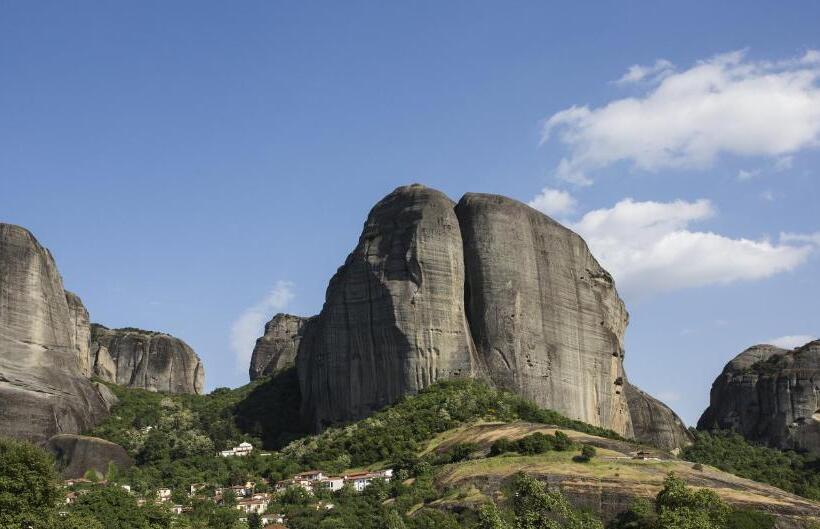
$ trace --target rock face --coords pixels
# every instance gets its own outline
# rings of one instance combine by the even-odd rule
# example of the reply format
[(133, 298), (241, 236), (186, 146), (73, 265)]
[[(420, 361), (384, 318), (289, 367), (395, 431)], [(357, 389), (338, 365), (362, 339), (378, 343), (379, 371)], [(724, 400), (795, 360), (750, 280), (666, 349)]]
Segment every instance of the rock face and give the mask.
[(167, 334), (131, 328), (117, 329), (110, 329), (94, 323), (91, 327), (91, 353), (94, 360), (94, 374), (103, 380), (126, 386), (164, 392), (175, 393), (201, 394), (204, 387), (204, 367), (195, 352), (183, 341)]
[(580, 236), (537, 211), (517, 201), (496, 195), (466, 194), (456, 208), (464, 245), (467, 314), (475, 343), (494, 383), (572, 418), (611, 429), (627, 437), (633, 434), (627, 400), (624, 394), (623, 341), (628, 315), (609, 274), (599, 265)]
[(61, 471), (62, 476), (66, 479), (82, 478), (88, 470), (93, 470), (105, 477), (112, 462), (121, 472), (130, 468), (134, 463), (123, 447), (113, 443), (99, 438), (68, 434), (58, 434), (47, 441), (46, 448), (54, 454), (58, 467)]
[(295, 365), (297, 353), (308, 318), (279, 313), (272, 318), (265, 326), (265, 334), (257, 340), (252, 356), (249, 371), (249, 376), (252, 381), (264, 376), (270, 375), (281, 370)]
[(76, 432), (92, 427), (106, 416), (107, 412), (101, 397), (81, 369), (77, 344), (81, 337), (53, 258), (49, 251), (41, 246), (32, 234), (22, 227), (0, 223), (0, 434), (41, 443), (57, 433)]
[(90, 353), (90, 321), (89, 314), (82, 301), (76, 294), (66, 291), (66, 299), (69, 311), (69, 316), (72, 324), (71, 331), (71, 336), (77, 356), (79, 366), (81, 371), (86, 377), (90, 377), (93, 373), (93, 364)]
[(416, 392), (440, 379), (477, 376), (481, 372), (479, 359), (472, 342), (464, 308), (464, 267), (461, 234), (452, 201), (440, 192), (418, 185), (398, 188), (378, 203), (370, 212), (357, 246), (330, 282), (322, 312), (305, 329), (297, 361), (305, 419), (317, 429), (325, 425), (362, 418), (407, 394)]
[(658, 400), (628, 382), (623, 388), (628, 402), (634, 433), (635, 439), (643, 443), (672, 451), (677, 450), (691, 444), (695, 439), (684, 423), (673, 410)]
[(820, 339), (793, 350), (787, 350), (769, 345), (758, 345), (747, 349), (728, 363), (712, 385), (709, 406), (698, 422), (698, 430), (724, 429), (736, 431), (749, 440), (775, 447), (800, 449), (820, 453)]

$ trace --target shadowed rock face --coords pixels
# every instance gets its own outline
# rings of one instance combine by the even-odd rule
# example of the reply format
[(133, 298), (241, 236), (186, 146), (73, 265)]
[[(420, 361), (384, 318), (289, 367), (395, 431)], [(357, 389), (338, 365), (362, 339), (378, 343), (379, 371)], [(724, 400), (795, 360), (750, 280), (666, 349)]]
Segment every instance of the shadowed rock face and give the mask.
[(249, 369), (249, 376), (252, 381), (264, 376), (269, 375), (295, 365), (297, 352), (301, 341), (307, 318), (280, 313), (274, 316), (265, 326), (265, 334), (258, 339), (254, 348)]
[(62, 476), (66, 479), (82, 478), (88, 470), (93, 470), (103, 476), (107, 474), (109, 464), (113, 463), (121, 472), (129, 469), (134, 463), (123, 447), (113, 443), (99, 438), (68, 434), (59, 434), (48, 440), (46, 448), (53, 453)]
[(624, 392), (623, 341), (628, 315), (610, 276), (597, 262), (581, 237), (537, 211), (515, 200), (495, 195), (466, 194), (456, 208), (462, 234), (466, 272), (467, 314), (476, 346), (495, 384), (572, 418), (611, 429), (629, 438), (633, 434), (629, 410)]
[(76, 294), (66, 291), (66, 299), (69, 311), (69, 315), (71, 322), (71, 338), (77, 355), (78, 363), (81, 371), (86, 377), (90, 377), (93, 373), (93, 361), (90, 354), (90, 321), (89, 314), (82, 301)]
[(50, 252), (41, 246), (31, 233), (21, 227), (0, 223), (0, 434), (40, 442), (60, 432), (78, 432), (92, 427), (106, 416), (107, 412), (99, 393), (84, 375), (78, 362), (77, 327), (68, 304), (62, 281)]
[(126, 386), (164, 392), (175, 393), (201, 394), (204, 387), (204, 367), (195, 352), (182, 340), (166, 334), (136, 329), (110, 329), (94, 323), (91, 328), (91, 353), (94, 359), (94, 374), (103, 380)]
[(813, 341), (797, 349), (787, 350), (769, 345), (759, 345), (751, 347), (730, 361), (712, 385), (709, 406), (698, 422), (698, 429), (710, 430), (717, 429), (733, 430), (752, 441), (780, 448), (792, 448), (820, 452), (820, 347), (820, 341)]
[(307, 325), (297, 359), (304, 413), (307, 422), (317, 428), (329, 424), (362, 418), (407, 394), (416, 392), (440, 379), (477, 376), (480, 370), (464, 311), (464, 268), (461, 235), (452, 201), (440, 192), (418, 185), (399, 187), (377, 204), (370, 212), (357, 246), (330, 282), (321, 314)]
[(674, 411), (660, 401), (636, 387), (628, 383), (623, 387), (627, 398), (634, 432), (635, 439), (644, 443), (671, 451), (679, 449), (689, 445), (694, 441), (694, 437)]

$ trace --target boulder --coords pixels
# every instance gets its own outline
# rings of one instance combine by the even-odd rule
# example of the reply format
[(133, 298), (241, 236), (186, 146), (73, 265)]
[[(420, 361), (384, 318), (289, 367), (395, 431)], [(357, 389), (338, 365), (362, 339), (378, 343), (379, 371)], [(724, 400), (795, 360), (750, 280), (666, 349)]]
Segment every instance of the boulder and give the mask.
[(133, 328), (111, 329), (98, 324), (92, 324), (91, 329), (92, 354), (94, 358), (94, 373), (102, 380), (130, 387), (173, 393), (202, 394), (204, 387), (204, 367), (200, 359), (192, 349), (182, 340), (164, 333)]
[(357, 246), (330, 281), (322, 311), (305, 329), (297, 359), (304, 414), (307, 423), (317, 429), (330, 424), (360, 419), (408, 394), (413, 393), (441, 379), (476, 376), (481, 372), (479, 359), (472, 342), (464, 308), (464, 267), (461, 234), (452, 201), (439, 192), (417, 184), (398, 188), (376, 204), (369, 214)]
[(57, 433), (76, 433), (90, 428), (106, 417), (107, 411), (102, 399), (81, 368), (77, 346), (78, 326), (72, 316), (62, 281), (51, 253), (41, 245), (30, 232), (19, 226), (0, 223), (0, 434), (42, 443)]
[(693, 443), (694, 437), (680, 418), (673, 410), (660, 401), (631, 384), (626, 382), (624, 389), (628, 402), (634, 433), (634, 437), (637, 441), (660, 448), (675, 452)]
[(572, 418), (613, 430), (627, 437), (633, 434), (625, 388), (623, 335), (628, 322), (628, 314), (609, 273), (600, 266), (580, 236), (529, 206), (503, 196), (468, 193), (455, 207), (463, 238), (466, 276), (466, 311), (475, 344), (494, 384)]
[(820, 352), (820, 339), (795, 349), (788, 350), (769, 345), (756, 345), (744, 351), (728, 363), (712, 385), (709, 406), (698, 422), (698, 430), (734, 430), (750, 441), (779, 448), (805, 450), (820, 454)]
[(107, 476), (110, 464), (115, 465), (119, 472), (126, 471), (133, 465), (133, 461), (124, 448), (119, 445), (100, 438), (68, 434), (59, 434), (49, 439), (45, 447), (54, 454), (57, 465), (64, 479), (75, 479), (84, 477), (89, 470), (95, 471), (101, 476)]
[(258, 339), (254, 348), (249, 369), (249, 376), (252, 381), (264, 376), (270, 375), (287, 368), (295, 366), (297, 352), (301, 341), (307, 318), (279, 313), (274, 316), (265, 326), (265, 334)]

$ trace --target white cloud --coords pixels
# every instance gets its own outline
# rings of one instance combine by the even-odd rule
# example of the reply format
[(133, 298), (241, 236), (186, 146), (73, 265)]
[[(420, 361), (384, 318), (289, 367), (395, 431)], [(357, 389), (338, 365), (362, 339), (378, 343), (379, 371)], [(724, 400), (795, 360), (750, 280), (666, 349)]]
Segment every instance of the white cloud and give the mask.
[(564, 215), (573, 212), (577, 206), (577, 202), (568, 192), (544, 187), (541, 192), (527, 204), (536, 209), (549, 216)]
[(760, 198), (765, 201), (772, 202), (777, 198), (775, 196), (772, 190), (766, 190), (760, 193)]
[(788, 335), (768, 340), (765, 343), (786, 349), (793, 349), (801, 346), (818, 338), (810, 335)]
[(790, 170), (793, 166), (794, 159), (793, 156), (784, 156), (775, 160), (774, 165), (774, 171), (780, 172)]
[[(542, 141), (547, 141), (556, 134), (569, 149), (569, 153), (556, 168), (557, 177), (580, 184), (591, 184), (593, 172), (618, 162), (626, 162), (641, 170), (655, 171), (663, 169), (701, 169), (710, 167), (719, 155), (787, 157), (802, 149), (819, 146), (820, 142), (820, 52), (812, 50), (799, 58), (775, 62), (749, 61), (741, 51), (716, 56), (683, 71), (674, 71), (649, 86), (641, 96), (614, 100), (601, 107), (573, 106), (554, 114), (545, 122)], [(640, 79), (644, 71), (636, 69), (634, 74), (626, 74), (625, 79)]]
[(284, 310), (294, 298), (293, 284), (286, 281), (278, 281), (270, 292), (258, 303), (244, 311), (232, 324), (230, 336), (230, 347), (236, 356), (238, 369), (247, 369), (256, 340), (263, 334), (264, 324), (277, 312)]
[(749, 180), (759, 175), (761, 171), (757, 170), (744, 170), (742, 169), (738, 171), (737, 180), (744, 181)]
[(692, 223), (708, 219), (717, 213), (709, 200), (662, 202), (638, 202), (626, 198), (610, 209), (601, 209), (588, 212), (572, 227), (586, 239), (593, 253), (614, 276), (620, 290), (628, 295), (644, 295), (662, 291), (767, 278), (776, 274), (792, 270), (806, 261), (813, 248), (797, 235), (790, 235), (776, 243), (765, 240), (734, 238), (706, 231), (694, 231), (689, 227)]
[(632, 65), (624, 75), (616, 81), (616, 84), (624, 84), (641, 82), (649, 78), (656, 81), (668, 75), (674, 68), (672, 63), (664, 59), (658, 59), (652, 66)]
[(780, 233), (780, 240), (785, 242), (794, 243), (809, 243), (814, 245), (820, 247), (820, 232), (817, 232), (808, 234), (786, 233)]

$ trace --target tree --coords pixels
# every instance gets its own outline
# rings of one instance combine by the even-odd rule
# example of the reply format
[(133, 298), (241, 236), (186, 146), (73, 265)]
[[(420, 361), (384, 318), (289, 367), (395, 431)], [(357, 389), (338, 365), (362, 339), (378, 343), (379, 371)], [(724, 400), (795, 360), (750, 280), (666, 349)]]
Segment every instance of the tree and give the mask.
[(262, 525), (260, 516), (256, 513), (251, 513), (248, 517), (248, 529), (261, 529)]
[(25, 442), (0, 438), (0, 527), (18, 527), (28, 525), (37, 528), (46, 527), (45, 523), (58, 501), (60, 494), (57, 484), (57, 478), (52, 458), (43, 450)]
[(73, 511), (78, 514), (90, 516), (97, 519), (107, 529), (145, 529), (148, 524), (145, 514), (138, 506), (135, 498), (119, 487), (94, 488), (86, 494), (79, 496), (74, 506)]

